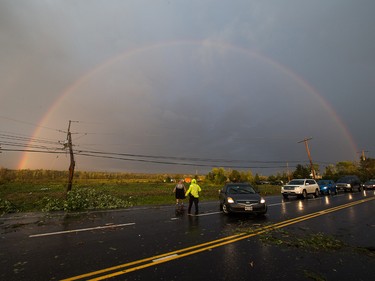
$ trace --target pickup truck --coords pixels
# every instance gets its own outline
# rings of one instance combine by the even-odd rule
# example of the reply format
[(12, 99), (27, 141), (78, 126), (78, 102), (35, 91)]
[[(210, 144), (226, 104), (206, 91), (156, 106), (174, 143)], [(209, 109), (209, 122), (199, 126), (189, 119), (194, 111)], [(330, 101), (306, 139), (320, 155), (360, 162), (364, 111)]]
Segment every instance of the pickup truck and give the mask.
[(305, 199), (307, 198), (309, 194), (311, 194), (315, 197), (319, 197), (319, 186), (315, 180), (313, 179), (293, 179), (281, 188), (281, 193), (286, 200), (289, 196), (294, 196)]

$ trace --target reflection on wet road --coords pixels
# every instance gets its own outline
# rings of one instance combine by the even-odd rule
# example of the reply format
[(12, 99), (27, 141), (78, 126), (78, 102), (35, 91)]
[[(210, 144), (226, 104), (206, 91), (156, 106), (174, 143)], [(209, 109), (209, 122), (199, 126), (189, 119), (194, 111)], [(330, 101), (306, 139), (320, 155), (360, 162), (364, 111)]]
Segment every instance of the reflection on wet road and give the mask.
[[(216, 280), (236, 280), (246, 279), (250, 273), (253, 278), (255, 273), (269, 276), (262, 271), (265, 260), (276, 268), (282, 264), (274, 249), (260, 244), (256, 237), (271, 231), (296, 225), (307, 229), (313, 226), (318, 228), (323, 226), (319, 221), (325, 222), (323, 230), (350, 236), (354, 230), (350, 228), (345, 233), (346, 223), (363, 223), (365, 217), (372, 227), (375, 223), (368, 221), (365, 211), (373, 209), (375, 198), (373, 193), (364, 192), (302, 200), (284, 200), (277, 196), (267, 198), (269, 211), (265, 217), (257, 217), (246, 215), (225, 215), (218, 211), (218, 202), (201, 202), (202, 213), (197, 216), (189, 216), (185, 213), (176, 217), (172, 206), (88, 213), (75, 216), (56, 216), (48, 219), (44, 218), (43, 224), (36, 215), (34, 223), (32, 218), (12, 218), (4, 219), (2, 225), (2, 238), (9, 243), (2, 243), (3, 259), (1, 263), (9, 268), (22, 259), (22, 270), (17, 271), (17, 275), (10, 270), (2, 270), (1, 274), (2, 280), (19, 280), (19, 277), (29, 277), (37, 271), (39, 279), (92, 280), (102, 280), (106, 279), (123, 280), (125, 274), (127, 280), (146, 279), (155, 279), (155, 270), (158, 269), (157, 275), (170, 280), (178, 279), (181, 263), (188, 268), (197, 263), (202, 265), (192, 272), (184, 272), (189, 276), (194, 275), (197, 279), (211, 276)], [(18, 257), (11, 243), (25, 249)], [(8, 231), (15, 220), (20, 226), (13, 232)], [(337, 215), (341, 218), (344, 212), (346, 218), (338, 225)], [(42, 270), (41, 263), (50, 270)], [(282, 257), (286, 261), (292, 257)], [(363, 243), (369, 240), (364, 236)]]
[[(153, 257), (141, 266), (134, 262), (129, 264), (125, 264), (120, 268), (116, 267), (115, 272), (96, 277), (95, 280), (102, 280), (134, 271), (138, 270), (161, 263), (167, 262), (185, 257), (190, 255), (194, 255), (203, 251), (210, 251), (217, 247), (225, 246), (225, 256), (229, 258), (226, 263), (228, 269), (235, 269), (239, 263), (235, 258), (237, 249), (233, 244), (235, 242), (246, 239), (276, 229), (281, 228), (320, 216), (322, 216), (332, 212), (352, 207), (358, 204), (362, 204), (375, 198), (367, 198), (335, 207), (312, 213), (284, 221), (264, 226), (260, 224), (252, 224), (258, 227), (252, 229), (249, 233), (240, 233), (220, 239), (208, 242), (184, 249), (164, 254), (160, 257)], [(199, 216), (188, 216), (189, 225), (189, 229), (192, 235), (196, 235), (200, 233), (199, 226)], [(300, 211), (304, 210), (304, 205), (302, 201), (298, 201), (297, 206)], [(84, 277), (88, 277), (87, 275), (70, 278), (65, 280), (78, 280)], [(94, 272), (89, 276), (94, 276), (98, 274), (98, 272)], [(217, 214), (215, 213), (206, 213), (205, 216)], [(112, 271), (113, 267), (107, 270)], [(239, 219), (238, 215), (235, 219)], [(145, 262), (144, 258), (141, 262)], [(328, 200), (326, 197), (324, 201)], [(99, 272), (102, 274), (103, 270)], [(285, 205), (285, 203), (280, 205)]]

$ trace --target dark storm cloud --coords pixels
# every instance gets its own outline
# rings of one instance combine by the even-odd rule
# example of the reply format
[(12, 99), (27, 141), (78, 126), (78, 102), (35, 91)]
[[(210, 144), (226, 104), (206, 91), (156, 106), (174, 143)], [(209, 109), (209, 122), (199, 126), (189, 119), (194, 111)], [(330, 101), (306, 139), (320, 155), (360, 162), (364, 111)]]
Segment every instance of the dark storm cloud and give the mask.
[[(311, 150), (315, 159), (324, 162), (333, 162), (356, 159), (357, 154), (339, 120), (335, 119), (336, 112), (357, 143), (359, 149), (374, 150), (375, 135), (370, 129), (373, 118), (375, 59), (372, 53), (375, 46), (374, 32), (373, 1), (363, 1), (359, 4), (351, 1), (236, 1), (229, 3), (221, 1), (47, 1), (0, 1), (0, 59), (1, 131), (31, 135), (38, 129), (37, 137), (59, 140), (65, 139), (64, 133), (30, 125), (35, 124), (66, 131), (68, 120), (80, 120), (72, 126), (80, 135), (74, 136), (78, 150), (86, 149), (148, 155), (271, 161), (307, 160), (303, 145), (296, 143), (305, 137), (312, 137)], [(78, 167), (83, 170), (184, 171), (203, 167), (149, 164), (132, 162), (78, 157)], [(30, 155), (24, 167), (66, 169), (68, 158), (64, 157)], [(17, 167), (21, 154), (2, 153), (0, 164), (5, 167)], [(330, 111), (324, 100), (330, 102), (335, 113)], [(55, 103), (65, 93), (64, 99)]]

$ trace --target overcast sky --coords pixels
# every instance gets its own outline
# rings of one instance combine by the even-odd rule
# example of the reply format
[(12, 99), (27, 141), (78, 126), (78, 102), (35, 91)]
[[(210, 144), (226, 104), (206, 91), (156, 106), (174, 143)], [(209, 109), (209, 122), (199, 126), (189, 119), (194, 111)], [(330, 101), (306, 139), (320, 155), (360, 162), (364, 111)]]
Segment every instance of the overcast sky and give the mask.
[[(365, 150), (368, 157), (374, 157), (375, 83), (375, 2), (371, 0), (346, 1), (342, 0), (227, 1), (211, 0), (80, 0), (74, 1), (0, 0), (0, 143), (3, 149), (27, 149), (21, 145), (29, 143), (29, 149), (60, 151), (66, 135), (69, 120), (80, 121), (70, 124), (78, 170), (145, 172), (205, 173), (215, 166), (231, 167), (266, 174), (286, 171), (286, 164), (293, 169), (297, 163), (306, 164), (308, 160), (304, 144), (298, 142), (308, 137), (312, 159), (322, 167), (342, 161), (358, 161), (360, 150)], [(0, 166), (7, 168), (68, 169), (70, 155), (3, 151), (0, 155)], [(114, 153), (108, 156), (123, 159), (83, 156), (95, 152)]]

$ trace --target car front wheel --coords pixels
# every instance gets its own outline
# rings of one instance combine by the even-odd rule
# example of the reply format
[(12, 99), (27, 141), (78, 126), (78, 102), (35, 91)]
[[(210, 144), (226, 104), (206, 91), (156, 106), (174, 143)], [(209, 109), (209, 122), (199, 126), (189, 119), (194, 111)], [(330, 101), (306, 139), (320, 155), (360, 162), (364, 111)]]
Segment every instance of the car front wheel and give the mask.
[(227, 206), (224, 204), (223, 203), (222, 210), (224, 213), (225, 214), (229, 214), (229, 210)]
[(319, 192), (317, 188), (315, 191), (314, 197), (316, 198), (319, 197)]
[(307, 191), (305, 190), (303, 190), (302, 194), (302, 198), (305, 199), (307, 199)]

